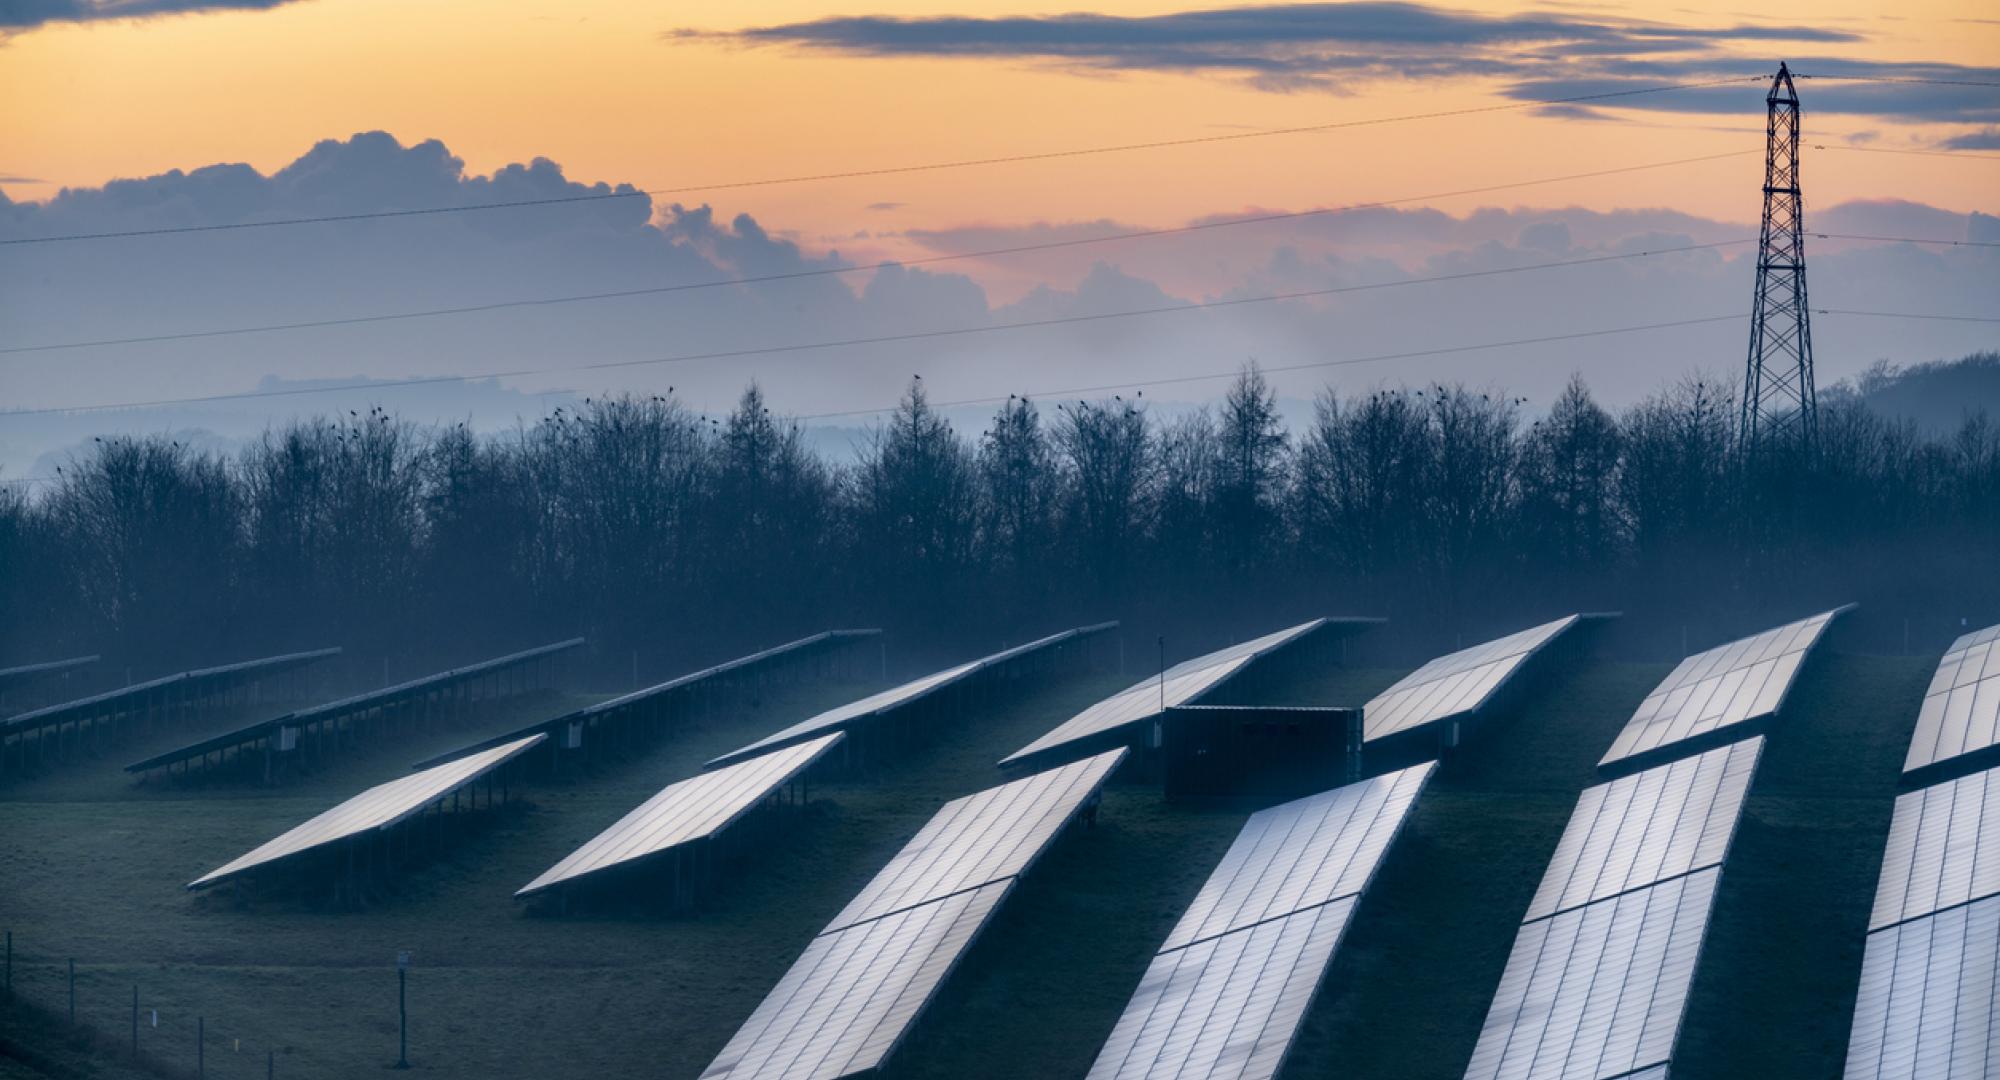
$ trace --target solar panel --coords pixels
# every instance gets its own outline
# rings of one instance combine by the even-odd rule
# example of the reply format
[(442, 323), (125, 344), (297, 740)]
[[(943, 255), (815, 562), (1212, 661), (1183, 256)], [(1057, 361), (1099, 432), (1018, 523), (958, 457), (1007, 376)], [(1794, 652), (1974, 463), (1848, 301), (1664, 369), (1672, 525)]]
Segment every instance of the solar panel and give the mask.
[(319, 704), (278, 717), (270, 718), (174, 749), (125, 766), (127, 772), (138, 773), (275, 737), (282, 729), (300, 730), (311, 724), (320, 724), (413, 699), (580, 647), (586, 640), (579, 637), (516, 652)]
[(1002, 760), (1004, 766), (1156, 717), (1168, 708), (1191, 703), (1212, 690), (1258, 658), (1326, 625), (1330, 620), (1321, 618), (1182, 662), (1093, 705)]
[(1364, 739), (1371, 741), (1475, 712), (1533, 655), (1580, 620), (1580, 615), (1572, 615), (1433, 659), (1368, 702), (1364, 708)]
[(1357, 900), (1350, 896), (1157, 954), (1089, 1073), (1090, 1080), (1136, 1080), (1149, 1077), (1268, 1078), (1276, 1075), (1340, 940)]
[(857, 721), (876, 716), (910, 704), (982, 671), (1089, 634), (1101, 632), (1117, 626), (1116, 621), (1068, 630), (937, 672), (826, 711), (749, 745), (711, 760), (708, 767), (727, 764), (831, 731), (842, 730)]
[(462, 786), (475, 780), (544, 740), (544, 736), (537, 735), (370, 788), (188, 884), (187, 889), (200, 889), (263, 866), (370, 831), (387, 829)]
[(706, 1070), (703, 1078), (827, 1080), (875, 1069), (886, 1060), (1015, 881), (1118, 766), (1127, 752), (1123, 748), (1011, 782), (947, 804), (816, 938)]
[(32, 729), (50, 725), (73, 715), (85, 715), (117, 708), (127, 699), (135, 702), (155, 691), (179, 685), (199, 689), (238, 678), (261, 677), (296, 668), (340, 654), (339, 646), (236, 662), (230, 664), (181, 672), (20, 714), (0, 722), (0, 732)]
[(1126, 754), (1119, 749), (1032, 775), (947, 803), (831, 923), (828, 929), (838, 929), (1023, 872), (1088, 799), (1095, 795)]
[(518, 899), (615, 867), (622, 866), (715, 835), (800, 774), (846, 736), (838, 732), (669, 785), (515, 893)]
[(854, 926), (826, 931), (818, 936), (702, 1074), (703, 1080), (828, 1080), (869, 1071), (885, 1062), (1012, 886), (1011, 878), (975, 888)]
[(1883, 929), (1868, 935), (1844, 1074), (1845, 1080), (1942, 1080), (1989, 1077), (2000, 1071), (2000, 941), (2000, 896)]
[(1904, 767), (1905, 773), (2000, 744), (2000, 625), (1959, 637), (1940, 662), (1923, 703)]
[(1426, 763), (1263, 810), (1251, 816), (1163, 945), (1164, 952), (1363, 891), (1436, 765)]
[(1272, 1077), (1279, 1069), (1357, 902), (1436, 766), (1426, 763), (1253, 813), (1156, 955), (1090, 1071), (1092, 1080), (1150, 1076)]
[(0, 669), (0, 684), (43, 677), (96, 663), (100, 658), (97, 654), (23, 665)]
[(816, 649), (845, 646), (883, 633), (878, 629), (844, 629), (823, 632), (754, 653), (593, 704), (555, 718), (544, 720), (420, 761), (413, 767), (425, 768), (535, 733), (555, 734), (567, 728), (576, 731), (650, 705), (672, 693), (687, 690), (729, 678), (749, 669), (798, 658)]
[(1896, 801), (1870, 924), (1872, 930), (2000, 893), (2000, 768), (1903, 794)]
[(1689, 656), (1646, 698), (1600, 762), (1600, 767), (1776, 714), (1804, 660), (1833, 619), (1853, 607), (1848, 605)]
[(1712, 868), (1524, 924), (1519, 932), (1465, 1076), (1469, 1080), (1605, 1080), (1668, 1064), (1721, 870)]
[(1763, 738), (1757, 737), (1585, 789), (1523, 921), (1531, 921), (1691, 872), (1720, 865), (1725, 858), (1763, 746)]

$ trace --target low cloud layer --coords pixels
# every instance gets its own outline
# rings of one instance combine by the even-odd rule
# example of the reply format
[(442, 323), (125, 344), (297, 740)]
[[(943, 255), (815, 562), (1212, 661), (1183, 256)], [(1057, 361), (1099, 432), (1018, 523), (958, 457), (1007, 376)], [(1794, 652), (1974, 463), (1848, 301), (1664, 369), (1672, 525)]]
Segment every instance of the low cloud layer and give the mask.
[[(890, 405), (914, 372), (944, 401), (1151, 382), (1148, 400), (1207, 401), (1224, 383), (1197, 380), (1257, 359), (1268, 366), (1333, 365), (1275, 377), (1281, 392), (1296, 403), (1328, 383), (1353, 392), (1383, 383), (1459, 380), (1546, 400), (1577, 370), (1611, 403), (1628, 403), (1695, 369), (1735, 378), (1747, 330), (1736, 323), (1382, 361), (1368, 358), (1678, 320), (1747, 310), (1754, 246), (1746, 244), (1445, 282), (1400, 282), (1754, 237), (1754, 221), (1717, 221), (1666, 210), (1380, 208), (1012, 256), (837, 274), (848, 258), (785, 240), (784, 226), (713, 207), (658, 206), (635, 192), (631, 196), (502, 210), (16, 247), (0, 263), (0, 347), (283, 323), (785, 274), (816, 276), (583, 303), (519, 307), (456, 316), (114, 347), (0, 355), (0, 402), (27, 409), (263, 391), (275, 396), (132, 411), (0, 417), (0, 475), (16, 475), (98, 431), (202, 428), (235, 439), (290, 416), (381, 402), (415, 419), (502, 428), (575, 395), (674, 390), (702, 409), (725, 409), (750, 379), (760, 380), (777, 409), (795, 414), (862, 412)], [(476, 177), (438, 141), (406, 146), (380, 132), (320, 144), (275, 174), (227, 164), (67, 191), (46, 203), (0, 202), (0, 239), (215, 224), (630, 192), (569, 181), (558, 164), (541, 159)], [(2000, 285), (2000, 249), (1811, 240), (1813, 300), (1826, 307), (1983, 314)], [(1990, 326), (1829, 317), (1814, 327), (1823, 382), (1856, 373), (1878, 358), (1911, 363), (1993, 346)], [(1958, 240), (2000, 237), (2000, 222), (1907, 201), (1813, 207), (1807, 226), (1818, 231)], [(1104, 235), (1158, 222), (979, 222), (903, 236), (924, 251), (943, 254)], [(386, 387), (380, 381), (545, 369), (488, 383)], [(1380, 284), (1389, 288), (1199, 310), (1192, 304)], [(1090, 321), (966, 335), (918, 336), (1082, 316)], [(333, 395), (282, 392), (357, 378), (377, 382)], [(897, 335), (909, 341), (816, 348), (795, 347)], [(1166, 314), (1096, 318), (1151, 308)], [(865, 416), (823, 421), (852, 428)]]
[[(1448, 77), (1489, 77), (1511, 80), (1510, 96), (1533, 101), (1595, 100), (1648, 86), (1767, 74), (1774, 50), (1794, 56), (1792, 68), (1826, 77), (1848, 76), (2000, 82), (2000, 69), (1929, 63), (1883, 63), (1819, 55), (1826, 46), (1861, 42), (1856, 32), (1802, 24), (1691, 26), (1582, 14), (1538, 12), (1491, 16), (1413, 3), (1324, 3), (1201, 10), (1135, 17), (1087, 13), (999, 18), (847, 16), (719, 32), (675, 30), (670, 37), (727, 41), (746, 46), (780, 46), (854, 56), (1016, 59), (1094, 72), (1163, 71), (1236, 77), (1269, 91), (1327, 90), (1337, 93), (1370, 81)], [(1955, 123), (1990, 122), (2000, 115), (1991, 89), (1968, 86), (1845, 83), (1814, 86), (1812, 107), (1817, 111)], [(1611, 98), (1618, 108), (1711, 113), (1741, 113), (1744, 99), (1738, 87)]]
[(0, 0), (0, 31), (23, 30), (51, 23), (75, 23), (122, 19), (138, 19), (211, 11), (272, 9), (297, 0)]

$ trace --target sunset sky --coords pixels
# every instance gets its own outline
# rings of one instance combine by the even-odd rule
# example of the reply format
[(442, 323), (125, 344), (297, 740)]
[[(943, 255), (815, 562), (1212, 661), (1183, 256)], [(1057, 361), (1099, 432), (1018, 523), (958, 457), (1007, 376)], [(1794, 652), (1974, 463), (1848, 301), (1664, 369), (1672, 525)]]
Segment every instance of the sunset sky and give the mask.
[[(742, 216), (786, 258), (864, 263), (1252, 214), (1394, 200), (1399, 210), (1439, 210), (1452, 228), (1343, 235), (1257, 226), (1194, 242), (1104, 245), (1033, 257), (964, 260), (906, 276), (962, 298), (979, 317), (1087, 308), (1093, 273), (1135, 296), (1187, 302), (1286, 286), (1272, 276), (1288, 259), (1337, 260), (1348, 275), (1429, 273), (1491, 245), (1532, 248), (1517, 226), (1481, 232), (1481, 208), (1560, 211), (1571, 257), (1654, 233), (1702, 243), (1755, 231), (1764, 77), (1784, 58), (1801, 74), (1809, 137), (1809, 208), (1839, 208), (1857, 232), (1964, 240), (2000, 205), (1999, 114), (2000, 68), (2000, 12), (1979, 0), (1833, 1), (1752, 17), (1724, 3), (1209, 6), (1108, 1), (1081, 10), (980, 2), (662, 4), (349, 0), (0, 0), (0, 193), (0, 237), (431, 205), (437, 198), (365, 168), (318, 202), (231, 208), (227, 185), (193, 200), (54, 199), (59, 191), (235, 162), (272, 177), (323, 140), (384, 131), (405, 149), (436, 139), (470, 178), (546, 158), (571, 182), (655, 189), (653, 224), (667, 222), (670, 204), (712, 207), (717, 229)], [(245, 237), (173, 237), (0, 248), (0, 348), (596, 290), (661, 270), (555, 241), (520, 258), (538, 273), (576, 261), (577, 273), (540, 278), (468, 252), (478, 271), (448, 285), (371, 282), (363, 231), (312, 227)], [(534, 334), (436, 320), (347, 336), (276, 334), (201, 347), (123, 347), (0, 356), (0, 398), (35, 408), (249, 390), (263, 378), (399, 377), (527, 368), (553, 341), (598, 356), (679, 337), (675, 316), (600, 342), (601, 313), (569, 308), (535, 313)], [(1734, 77), (1741, 83), (1553, 107), (1535, 106), (1288, 135), (914, 173), (743, 187), (740, 182), (1408, 116)], [(717, 406), (753, 375), (793, 412), (854, 409), (891, 398), (913, 364), (898, 354), (873, 373), (787, 396), (775, 362), (678, 379)], [(1992, 341), (1971, 327), (1894, 339), (1875, 326), (1852, 350), (1823, 331), (1835, 377), (1874, 359), (1924, 360)], [(687, 333), (704, 348), (746, 347), (825, 336), (801, 300), (796, 323)], [(1167, 360), (1162, 375), (1295, 358), (1221, 335), (1207, 362)], [(1904, 248), (1908, 258), (1984, 260), (1922, 267), (1994, 295), (1993, 257)], [(667, 375), (640, 371), (627, 378), (510, 379), (525, 391), (651, 388)], [(1470, 195), (1453, 191), (1728, 152), (1730, 158)], [(1538, 326), (1550, 331), (1652, 319), (1637, 308), (1597, 318), (1558, 303)], [(1125, 345), (1067, 336), (1060, 345), (1136, 381)], [(512, 213), (509, 227), (560, 229), (599, 210), (540, 208)], [(1428, 327), (1410, 349), (1520, 335), (1523, 326), (1465, 326), (1456, 341)], [(10, 473), (49, 448), (16, 432), (0, 431), (0, 459)], [(728, 274), (757, 271), (684, 231), (679, 239)], [(1602, 378), (1625, 400), (1679, 373), (1654, 367), (1641, 379)], [(1726, 372), (1738, 363), (1718, 329), (1700, 366)], [(890, 313), (856, 323), (867, 334), (920, 328)], [(895, 284), (842, 278), (859, 305)], [(295, 275), (295, 289), (273, 300), (243, 291)], [(1538, 393), (1549, 370), (1494, 373)], [(1917, 270), (1872, 262), (1857, 274), (1897, 277)], [(1357, 334), (1368, 347), (1395, 348), (1386, 328)], [(967, 376), (964, 393), (986, 393), (1005, 382)], [(1748, 292), (1719, 268), (1718, 298)], [(1324, 374), (1282, 387), (1307, 399)], [(949, 313), (952, 301), (934, 298), (910, 310)], [(230, 290), (197, 288), (211, 269)], [(1716, 256), (1741, 269), (1742, 249)]]

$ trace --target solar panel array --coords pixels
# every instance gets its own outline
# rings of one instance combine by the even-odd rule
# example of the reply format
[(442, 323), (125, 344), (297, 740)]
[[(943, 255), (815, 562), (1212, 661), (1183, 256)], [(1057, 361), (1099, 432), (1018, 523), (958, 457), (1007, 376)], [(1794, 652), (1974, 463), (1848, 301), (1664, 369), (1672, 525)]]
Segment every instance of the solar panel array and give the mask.
[(711, 760), (708, 767), (724, 765), (832, 731), (843, 730), (855, 722), (874, 717), (911, 704), (983, 671), (1087, 635), (1105, 631), (1118, 626), (1115, 621), (1062, 631), (982, 658), (945, 669), (826, 711), (749, 745)]
[(1764, 739), (1757, 737), (1585, 789), (1524, 919), (1465, 1076), (1470, 1080), (1605, 1080), (1667, 1068), (1713, 899), (1714, 891), (1762, 751)]
[(820, 934), (704, 1072), (702, 1078), (818, 1080), (864, 1073), (885, 1062), (1013, 885), (1008, 878), (864, 923)]
[(1254, 813), (1156, 955), (1088, 1075), (1095, 1080), (1163, 1076), (1270, 1078), (1278, 1071), (1359, 898), (1365, 890), (1436, 765), (1427, 763)]
[(1323, 617), (1182, 662), (1093, 705), (1002, 760), (1003, 767), (1156, 717), (1168, 708), (1191, 703), (1229, 679), (1258, 658), (1288, 644), (1329, 623)]
[(586, 640), (579, 637), (544, 645), (450, 669), (305, 708), (174, 749), (126, 766), (126, 772), (140, 773), (272, 737), (283, 729), (299, 730), (313, 724), (322, 724), (413, 700), (580, 647)]
[(1770, 716), (1778, 712), (1803, 662), (1833, 619), (1849, 609), (1851, 604), (1687, 657), (1643, 702), (1600, 762), (1600, 767)]
[(1904, 767), (1906, 773), (2000, 745), (2000, 625), (1960, 636), (1941, 660), (1926, 695)]
[(1372, 741), (1478, 711), (1529, 658), (1579, 621), (1580, 615), (1572, 615), (1433, 659), (1370, 700), (1364, 708), (1364, 740)]
[(542, 741), (546, 737), (537, 735), (372, 787), (188, 884), (187, 889), (201, 889), (239, 875), (370, 831), (384, 830), (415, 814), (433, 802), (474, 781)]
[(1754, 738), (1584, 790), (1523, 921), (1531, 921), (1694, 871), (1723, 864), (1765, 741)]
[(1351, 896), (1156, 955), (1088, 1076), (1094, 1080), (1155, 1077), (1266, 1078), (1276, 1075), (1348, 924), (1358, 898)]
[(843, 629), (826, 631), (751, 654), (590, 705), (559, 717), (542, 721), (418, 762), (415, 767), (423, 768), (536, 733), (554, 734), (568, 727), (580, 730), (585, 726), (605, 721), (627, 710), (653, 703), (676, 691), (688, 690), (739, 674), (746, 669), (791, 659), (816, 648), (849, 644), (882, 634), (880, 629)]
[(1057, 832), (1093, 798), (1127, 753), (1119, 749), (1023, 778), (947, 804), (809, 946), (701, 1076), (705, 1078), (828, 1080), (876, 1069), (886, 1061), (992, 913)]
[(1844, 1075), (1847, 1080), (1937, 1080), (1990, 1077), (2000, 1073), (2000, 1016), (1996, 1016), (1996, 1003), (2000, 1003), (2000, 897), (1992, 897), (1874, 932), (1868, 935)]
[(23, 665), (0, 669), (0, 684), (37, 678), (59, 673), (96, 663), (101, 658), (96, 654)]
[(516, 892), (519, 899), (617, 867), (625, 866), (716, 835), (799, 775), (846, 736), (838, 732), (671, 784)]
[(136, 704), (152, 693), (185, 687), (192, 693), (237, 681), (259, 678), (290, 670), (340, 654), (339, 646), (268, 657), (182, 672), (19, 714), (0, 722), (0, 732), (27, 730), (55, 724), (73, 716), (87, 716), (116, 710), (129, 701)]
[(1896, 802), (1870, 924), (1871, 931), (2000, 893), (2000, 770), (1990, 770), (1901, 795)]
[(1465, 1077), (1469, 1080), (1606, 1080), (1669, 1062), (1721, 870), (1711, 868), (1524, 924), (1516, 941)]

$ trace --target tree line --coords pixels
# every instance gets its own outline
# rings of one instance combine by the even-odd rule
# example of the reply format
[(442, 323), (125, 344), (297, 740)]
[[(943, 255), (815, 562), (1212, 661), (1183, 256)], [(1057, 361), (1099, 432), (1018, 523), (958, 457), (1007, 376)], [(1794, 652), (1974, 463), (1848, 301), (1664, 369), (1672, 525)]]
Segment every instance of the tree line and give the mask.
[(168, 436), (107, 436), (73, 457), (47, 488), (0, 493), (0, 594), (8, 658), (91, 651), (168, 666), (332, 642), (357, 650), (467, 656), (583, 633), (614, 654), (635, 647), (713, 656), (837, 625), (879, 625), (921, 642), (983, 644), (1106, 617), (1201, 636), (1204, 625), (1248, 632), (1317, 613), (1382, 614), (1406, 627), (1501, 631), (1562, 610), (1622, 610), (1663, 625), (1785, 617), (1849, 598), (1928, 619), (2000, 608), (2000, 430), (1981, 412), (1943, 436), (1880, 417), (1852, 394), (1823, 402), (1817, 452), (1737, 451), (1733, 395), (1714, 382), (1690, 377), (1615, 415), (1575, 379), (1540, 417), (1528, 417), (1522, 399), (1452, 384), (1321, 395), (1304, 430), (1289, 432), (1263, 373), (1248, 366), (1215, 406), (1171, 413), (1136, 398), (1049, 402), (1010, 397), (980, 433), (955, 431), (916, 380), (850, 464), (826, 460), (750, 386), (728, 416), (706, 417), (671, 395), (589, 399), (497, 436), (414, 424), (380, 408), (276, 426), (232, 457), (203, 451)]

